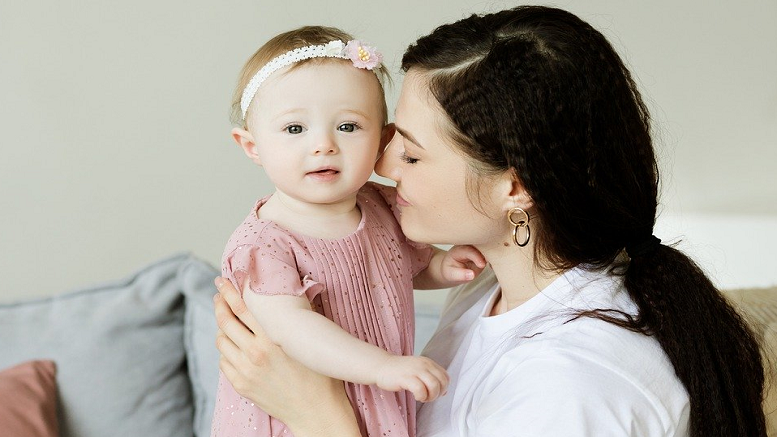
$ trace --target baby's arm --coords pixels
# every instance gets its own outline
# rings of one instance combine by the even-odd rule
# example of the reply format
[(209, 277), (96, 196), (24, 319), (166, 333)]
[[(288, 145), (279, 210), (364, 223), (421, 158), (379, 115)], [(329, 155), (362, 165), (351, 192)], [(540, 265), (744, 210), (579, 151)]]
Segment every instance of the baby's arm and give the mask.
[(316, 372), (338, 379), (361, 384), (376, 384), (384, 390), (397, 391), (405, 389), (411, 391), (417, 400), (427, 402), (435, 399), (445, 391), (448, 383), (448, 376), (445, 370), (430, 359), (423, 357), (395, 355), (352, 336), (330, 320), (312, 310), (306, 297), (285, 295), (260, 295), (246, 288), (243, 296), (247, 306), (263, 327), (269, 338), (282, 347), (285, 353)]
[(414, 289), (438, 289), (451, 287), (474, 279), (486, 267), (486, 261), (483, 255), (475, 248), (469, 245), (457, 245), (446, 251), (433, 247), (434, 252), (427, 268), (417, 274), (413, 280)]

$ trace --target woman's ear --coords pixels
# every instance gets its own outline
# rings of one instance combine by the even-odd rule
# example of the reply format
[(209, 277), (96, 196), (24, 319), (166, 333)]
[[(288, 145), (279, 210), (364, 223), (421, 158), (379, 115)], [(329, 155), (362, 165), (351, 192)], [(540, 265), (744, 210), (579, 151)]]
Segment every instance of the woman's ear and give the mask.
[(241, 128), (233, 128), (231, 133), (234, 140), (241, 148), (249, 159), (251, 159), (255, 164), (262, 166), (258, 155), (256, 151), (256, 145), (254, 141), (253, 136), (249, 131)]
[(502, 207), (506, 212), (515, 207), (519, 207), (524, 210), (528, 211), (533, 208), (533, 200), (519, 179), (516, 170), (511, 168), (500, 176), (497, 185), (497, 192), (502, 201)]

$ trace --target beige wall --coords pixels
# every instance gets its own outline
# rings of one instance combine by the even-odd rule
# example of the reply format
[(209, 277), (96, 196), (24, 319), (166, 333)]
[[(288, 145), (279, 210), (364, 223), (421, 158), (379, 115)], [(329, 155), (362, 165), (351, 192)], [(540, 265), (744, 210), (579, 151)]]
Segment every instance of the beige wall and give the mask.
[[(266, 1), (138, 0), (133, 2), (35, 0), (0, 2), (0, 271), (4, 285), (0, 289), (0, 301), (52, 294), (120, 277), (149, 262), (177, 251), (189, 251), (217, 265), (226, 239), (257, 196), (270, 192), (265, 177), (245, 159), (229, 138), (228, 106), (235, 75), (245, 58), (272, 34), (304, 24), (318, 23), (339, 26), (381, 47), (394, 72), (403, 47), (435, 26), (474, 12), (499, 10), (516, 3), (503, 1), (445, 0), (375, 2), (363, 0), (307, 1)], [(777, 216), (777, 37), (777, 1), (736, 2), (596, 0), (555, 3), (577, 13), (606, 33), (631, 65), (653, 109), (662, 140), (661, 150), (664, 179), (666, 210), (676, 215), (715, 216), (734, 214), (743, 219), (764, 220), (770, 233)], [(737, 243), (761, 260), (772, 255), (761, 238)], [(748, 285), (752, 279), (743, 273), (726, 284)], [(726, 240), (735, 238), (738, 231), (734, 225), (722, 230)]]

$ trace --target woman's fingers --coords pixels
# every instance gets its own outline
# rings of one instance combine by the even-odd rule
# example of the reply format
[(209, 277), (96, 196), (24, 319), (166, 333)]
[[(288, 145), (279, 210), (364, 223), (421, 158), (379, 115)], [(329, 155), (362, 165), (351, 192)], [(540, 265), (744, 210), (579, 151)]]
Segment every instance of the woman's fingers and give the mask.
[(231, 362), (238, 362), (243, 356), (242, 352), (237, 346), (223, 331), (219, 330), (216, 337), (216, 346), (219, 351), (220, 355), (225, 358)]
[(232, 381), (237, 373), (235, 367), (227, 357), (222, 354), (219, 359), (219, 368), (222, 372), (226, 376), (228, 380)]
[(230, 383), (235, 391), (242, 396), (246, 397), (250, 395), (251, 381), (240, 371), (236, 365), (223, 355), (219, 359), (219, 368), (225, 377)]
[(219, 290), (220, 302), (218, 297), (214, 298), (216, 309), (216, 316), (219, 327), (225, 334), (231, 338), (240, 349), (247, 350), (258, 343), (265, 344), (271, 343), (265, 332), (254, 316), (248, 309), (244, 301), (231, 282), (222, 278), (216, 278), (216, 285)]
[[(216, 277), (215, 283), (219, 293), (229, 306), (233, 314), (246, 326), (251, 330), (256, 332), (256, 328), (260, 328), (259, 324), (250, 312), (240, 294), (230, 281), (220, 277)], [(244, 284), (244, 290), (247, 287), (249, 279), (246, 277), (246, 284)]]
[[(214, 300), (216, 319), (218, 327), (222, 334), (240, 349), (251, 347), (255, 341), (256, 337), (254, 333), (249, 330), (235, 315), (225, 300), (218, 294)], [(217, 337), (217, 347), (219, 341)]]

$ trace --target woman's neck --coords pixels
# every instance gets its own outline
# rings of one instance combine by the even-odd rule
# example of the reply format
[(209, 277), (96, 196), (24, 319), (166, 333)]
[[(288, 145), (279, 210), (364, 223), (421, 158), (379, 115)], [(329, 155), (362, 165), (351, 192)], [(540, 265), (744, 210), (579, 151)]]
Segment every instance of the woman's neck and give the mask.
[(354, 232), (358, 227), (361, 220), (361, 212), (356, 204), (356, 195), (347, 198), (334, 203), (324, 204), (309, 203), (291, 197), (280, 191), (276, 191), (257, 212), (258, 217), (275, 222), (285, 228), (298, 233), (315, 238), (330, 239), (341, 238)]
[(535, 296), (557, 278), (561, 274), (538, 269), (534, 264), (534, 250), (531, 244), (525, 247), (519, 247), (511, 243), (505, 244), (501, 243), (488, 247), (477, 247), (483, 254), (493, 270), (500, 285), (501, 292), (491, 311), (491, 315), (501, 314), (517, 307)]

